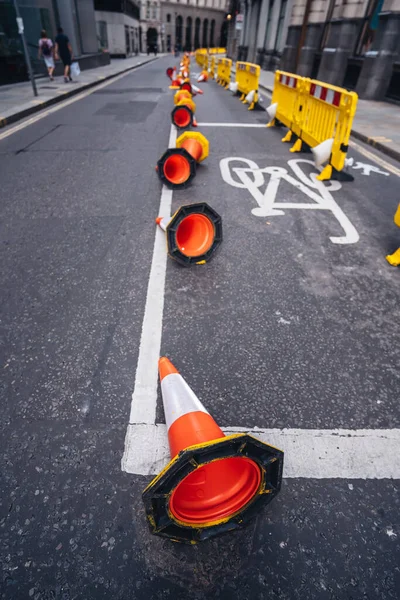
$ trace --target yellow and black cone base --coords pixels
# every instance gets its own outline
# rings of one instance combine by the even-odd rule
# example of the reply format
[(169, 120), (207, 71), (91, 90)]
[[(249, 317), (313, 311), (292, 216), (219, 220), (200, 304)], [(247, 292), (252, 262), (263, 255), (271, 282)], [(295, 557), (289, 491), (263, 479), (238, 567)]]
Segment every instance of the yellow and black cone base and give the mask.
[(197, 161), (183, 148), (169, 148), (159, 160), (157, 164), (157, 172), (160, 179), (169, 189), (179, 189), (188, 186), (196, 174)]
[(189, 127), (193, 124), (194, 116), (193, 112), (188, 106), (182, 105), (178, 105), (171, 111), (171, 118), (172, 122), (177, 128), (182, 129)]
[[(191, 544), (206, 540), (217, 535), (244, 527), (265, 506), (271, 502), (280, 491), (283, 467), (283, 452), (247, 434), (238, 434), (189, 447), (179, 453), (147, 487), (142, 496), (151, 533), (176, 541)], [(246, 504), (231, 515), (210, 522), (190, 523), (182, 521), (175, 517), (170, 505), (174, 493), (182, 482), (193, 473), (216, 461), (220, 462), (220, 469), (227, 459), (245, 459), (254, 462), (260, 471), (260, 482), (258, 488)], [(205, 479), (204, 486), (208, 483)]]
[(194, 264), (203, 264), (209, 261), (222, 243), (222, 220), (219, 214), (205, 202), (200, 203), (195, 203), (180, 207), (169, 222), (166, 228), (167, 246), (169, 256), (184, 266), (190, 266)]

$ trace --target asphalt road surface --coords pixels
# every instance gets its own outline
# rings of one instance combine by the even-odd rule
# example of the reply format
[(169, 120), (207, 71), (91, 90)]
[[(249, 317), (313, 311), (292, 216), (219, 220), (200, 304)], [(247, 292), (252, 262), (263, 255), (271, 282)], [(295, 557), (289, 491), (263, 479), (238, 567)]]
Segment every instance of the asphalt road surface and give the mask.
[[(43, 600), (270, 599), (367, 600), (396, 599), (400, 596), (399, 400), (400, 396), (400, 270), (389, 266), (384, 257), (400, 245), (400, 230), (392, 223), (398, 200), (399, 166), (361, 147), (350, 149), (352, 182), (316, 184), (310, 154), (290, 154), (279, 129), (265, 129), (266, 112), (250, 111), (213, 81), (203, 85), (204, 95), (196, 98), (199, 130), (209, 138), (210, 152), (189, 189), (164, 195), (153, 167), (175, 134), (170, 121), (172, 97), (164, 71), (172, 59), (163, 58), (46, 113), (25, 127), (5, 129), (0, 136), (1, 338), (1, 522), (2, 598)], [(246, 528), (189, 548), (148, 534), (140, 493), (166, 460), (164, 415), (155, 370), (159, 353), (168, 355), (222, 427), (264, 432), (285, 444), (284, 479), (280, 496)], [(187, 202), (206, 201), (223, 217), (224, 243), (208, 265), (185, 269), (165, 257), (161, 230), (154, 236), (160, 205), (173, 211)], [(148, 396), (136, 389), (141, 377), (149, 381)]]

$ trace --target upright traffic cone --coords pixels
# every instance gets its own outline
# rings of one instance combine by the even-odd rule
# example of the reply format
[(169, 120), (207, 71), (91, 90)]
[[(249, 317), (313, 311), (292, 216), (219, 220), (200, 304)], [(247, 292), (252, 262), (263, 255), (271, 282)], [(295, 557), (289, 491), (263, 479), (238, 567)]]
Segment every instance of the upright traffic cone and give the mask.
[[(185, 187), (189, 184), (196, 174), (196, 167), (198, 163), (203, 161), (209, 155), (209, 144), (205, 136), (198, 132), (189, 131), (184, 133), (176, 140), (176, 148), (169, 148), (160, 159), (157, 164), (157, 171), (160, 179), (166, 186), (172, 189), (176, 189)], [(180, 104), (176, 108), (181, 109)]]
[(170, 451), (172, 460), (142, 493), (150, 531), (154, 534), (190, 544), (242, 527), (278, 494), (281, 486), (283, 463), (283, 452), (247, 434), (225, 435), (168, 358), (162, 357), (159, 361), (159, 372)]
[(166, 234), (168, 255), (183, 266), (204, 264), (210, 260), (222, 242), (222, 220), (218, 213), (207, 204), (203, 202), (181, 206), (171, 219), (160, 217), (156, 218), (156, 223)]
[(177, 105), (173, 110), (171, 114), (171, 118), (172, 122), (177, 128), (181, 129), (191, 126), (189, 125), (198, 126), (195, 118), (196, 105), (192, 99), (193, 98), (182, 98)]

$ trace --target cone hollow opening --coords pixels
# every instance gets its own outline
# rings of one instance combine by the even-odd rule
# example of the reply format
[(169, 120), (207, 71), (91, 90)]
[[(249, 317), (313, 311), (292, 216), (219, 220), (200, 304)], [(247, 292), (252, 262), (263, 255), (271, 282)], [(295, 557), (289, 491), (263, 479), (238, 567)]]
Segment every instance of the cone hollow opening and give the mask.
[(179, 154), (173, 154), (165, 160), (163, 167), (165, 178), (171, 183), (174, 184), (182, 184), (186, 182), (190, 177), (191, 172), (189, 163), (187, 159), (183, 156)]
[(230, 517), (245, 507), (257, 493), (261, 484), (261, 470), (253, 460), (242, 457), (235, 457), (218, 460), (205, 465), (190, 473), (177, 487), (172, 494), (169, 505), (171, 513), (177, 520), (189, 524), (209, 524)]
[(189, 215), (182, 220), (177, 229), (176, 234), (176, 242), (179, 249), (185, 256), (194, 257), (205, 254), (211, 247), (214, 241), (215, 233), (214, 226), (211, 220), (203, 214), (197, 213)]
[(174, 120), (175, 124), (177, 127), (182, 128), (186, 127), (190, 125), (191, 116), (189, 111), (186, 108), (182, 108), (175, 111), (174, 116)]

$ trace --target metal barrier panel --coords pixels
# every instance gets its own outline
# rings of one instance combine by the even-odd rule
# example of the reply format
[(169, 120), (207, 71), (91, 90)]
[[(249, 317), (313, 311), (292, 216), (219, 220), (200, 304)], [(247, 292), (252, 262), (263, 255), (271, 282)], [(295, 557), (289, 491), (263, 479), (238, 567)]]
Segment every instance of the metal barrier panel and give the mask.
[(223, 86), (228, 87), (230, 82), (231, 76), (232, 60), (225, 58), (220, 58), (218, 62), (217, 77), (217, 82)]
[(250, 104), (250, 109), (254, 108), (255, 103), (258, 101), (258, 94), (260, 71), (260, 66), (255, 64), (239, 61), (236, 64), (236, 81), (238, 85), (238, 91), (242, 93), (241, 100), (246, 102), (246, 97), (250, 92), (254, 92), (254, 97)]
[(302, 117), (300, 139), (311, 147), (314, 147), (325, 141), (333, 138), (333, 142), (329, 164), (319, 176), (323, 180), (325, 169), (329, 179), (332, 170), (329, 166), (341, 171), (345, 165), (345, 161), (352, 124), (356, 109), (358, 97), (356, 93), (328, 84), (314, 80), (308, 80), (309, 84), (308, 89), (302, 100)]

